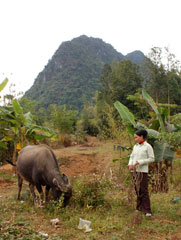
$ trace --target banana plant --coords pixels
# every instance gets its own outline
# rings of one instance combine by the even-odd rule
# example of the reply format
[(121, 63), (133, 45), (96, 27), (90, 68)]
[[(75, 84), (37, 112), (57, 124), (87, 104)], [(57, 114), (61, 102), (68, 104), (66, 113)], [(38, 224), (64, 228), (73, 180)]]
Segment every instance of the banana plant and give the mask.
[[(3, 129), (2, 125), (4, 124), (4, 120), (1, 119), (1, 111), (0, 113), (0, 137), (2, 137), (6, 131)], [(0, 92), (4, 89), (8, 82), (8, 79), (7, 78), (5, 79), (4, 80), (0, 85)], [(0, 141), (0, 148), (8, 149), (7, 148), (5, 143)]]
[(13, 160), (15, 163), (16, 155), (16, 149), (18, 143), (21, 147), (21, 148), (30, 143), (35, 142), (38, 140), (43, 140), (46, 138), (50, 138), (54, 136), (55, 132), (45, 127), (36, 125), (33, 120), (33, 115), (29, 112), (25, 114), (24, 114), (22, 109), (17, 99), (13, 99), (12, 104), (12, 106), (8, 107), (0, 107), (0, 121), (5, 123), (4, 124), (3, 132), (2, 136), (3, 136), (0, 141), (0, 147), (5, 147), (7, 142), (13, 141), (14, 145), (14, 149)]
[[(148, 93), (143, 89), (142, 91), (142, 95), (143, 97), (153, 109), (156, 115), (160, 125), (160, 132), (159, 137), (162, 136), (164, 137), (160, 138), (159, 139), (159, 140), (154, 141), (154, 144), (153, 144), (156, 154), (157, 152), (158, 158), (157, 156), (157, 161), (162, 161), (160, 160), (164, 159), (168, 161), (172, 161), (174, 158), (175, 153), (174, 148), (174, 146), (170, 144), (164, 136), (168, 135), (169, 133), (171, 136), (172, 132), (173, 132), (177, 130), (176, 126), (167, 122), (168, 117), (170, 114), (168, 108), (168, 103), (166, 109), (163, 108), (161, 107), (165, 105), (163, 104), (161, 104), (157, 105)], [(170, 107), (172, 105), (169, 105), (169, 109)], [(167, 129), (167, 133), (166, 131)]]
[(25, 114), (23, 114), (23, 111), (17, 99), (13, 99), (12, 104), (14, 112), (11, 114), (11, 118), (12, 117), (10, 121), (12, 124), (11, 129), (16, 135), (19, 141), (22, 142), (22, 146), (24, 142), (28, 142), (32, 140), (43, 140), (46, 138), (50, 138), (55, 135), (55, 132), (46, 127), (36, 125), (34, 122), (33, 117), (33, 115), (29, 112)]
[[(153, 109), (157, 117), (155, 124), (156, 122), (158, 123), (154, 125), (152, 122), (151, 128), (150, 128), (143, 124), (138, 121), (136, 123), (134, 115), (130, 112), (128, 108), (118, 101), (117, 100), (114, 104), (115, 108), (117, 109), (122, 119), (125, 123), (129, 133), (133, 135), (136, 130), (141, 129), (146, 129), (148, 133), (148, 140), (152, 145), (154, 150), (156, 162), (158, 162), (162, 160), (162, 159), (166, 159), (168, 161), (172, 161), (174, 157), (174, 151), (171, 150), (172, 145), (170, 145), (165, 141), (159, 141), (160, 132), (161, 133), (165, 133), (166, 129), (164, 123), (161, 113), (161, 109), (154, 101), (148, 93), (144, 90), (142, 92), (143, 97)], [(158, 125), (159, 123), (159, 127), (157, 127), (154, 130), (154, 126)]]

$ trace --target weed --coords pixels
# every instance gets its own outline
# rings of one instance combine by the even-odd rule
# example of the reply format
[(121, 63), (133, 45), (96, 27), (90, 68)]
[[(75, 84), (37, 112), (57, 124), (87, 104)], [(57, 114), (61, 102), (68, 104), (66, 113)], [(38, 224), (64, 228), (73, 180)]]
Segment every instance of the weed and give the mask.
[(92, 208), (90, 209), (95, 208), (99, 206), (104, 206), (105, 204), (107, 208), (109, 205), (105, 198), (106, 191), (107, 187), (109, 187), (111, 183), (106, 179), (103, 178), (101, 179), (95, 177), (94, 180), (83, 178), (82, 181), (78, 180), (74, 183), (73, 190), (73, 200), (72, 200), (75, 204), (80, 206), (81, 207), (86, 207), (87, 209)]
[(21, 200), (25, 200), (24, 201), (29, 199), (30, 197), (30, 191), (26, 189), (21, 195)]
[(21, 240), (42, 240), (46, 238), (44, 238), (39, 236), (39, 234), (33, 231), (30, 226), (29, 224), (25, 224), (21, 223), (21, 224), (16, 223), (12, 224), (8, 224), (0, 223), (0, 230), (1, 228), (0, 235), (0, 239), (5, 240), (11, 240), (16, 239)]
[(64, 199), (64, 195), (63, 193), (58, 201), (51, 200), (46, 206), (46, 211), (47, 211), (49, 215), (53, 215), (58, 213), (61, 208), (62, 208)]

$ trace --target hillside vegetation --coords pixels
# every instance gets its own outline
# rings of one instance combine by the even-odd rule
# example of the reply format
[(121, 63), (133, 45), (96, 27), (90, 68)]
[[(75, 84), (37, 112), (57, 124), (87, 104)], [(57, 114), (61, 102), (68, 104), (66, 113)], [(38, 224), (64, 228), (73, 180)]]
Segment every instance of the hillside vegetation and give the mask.
[(125, 56), (115, 50), (111, 45), (106, 43), (101, 39), (89, 37), (84, 35), (69, 41), (62, 43), (43, 70), (38, 75), (32, 87), (25, 93), (25, 97), (38, 101), (40, 107), (46, 107), (50, 104), (63, 105), (65, 104), (73, 106), (79, 109), (82, 107), (84, 97), (89, 101), (94, 95), (96, 90), (98, 90), (100, 86), (99, 81), (103, 68), (104, 64), (112, 64), (113, 61), (119, 62), (121, 60), (129, 59), (139, 65), (144, 59), (144, 55), (141, 51), (136, 51)]

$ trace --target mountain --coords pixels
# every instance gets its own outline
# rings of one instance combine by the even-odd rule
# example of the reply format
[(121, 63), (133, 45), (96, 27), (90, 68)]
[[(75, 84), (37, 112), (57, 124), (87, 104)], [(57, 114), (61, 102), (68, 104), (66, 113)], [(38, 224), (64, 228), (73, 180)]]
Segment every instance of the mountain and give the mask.
[(128, 59), (137, 64), (139, 64), (143, 63), (144, 58), (145, 58), (144, 54), (140, 51), (136, 50), (137, 51), (134, 51), (126, 55), (125, 58)]
[(64, 105), (62, 104), (72, 105), (80, 109), (82, 105), (83, 97), (84, 95), (89, 101), (94, 95), (95, 91), (99, 89), (99, 78), (104, 65), (106, 63), (110, 64), (114, 61), (118, 61), (128, 59), (138, 64), (143, 61), (144, 55), (141, 51), (136, 51), (125, 56), (117, 51), (109, 44), (98, 38), (88, 37), (83, 35), (70, 41), (63, 42), (45, 67), (42, 72), (39, 73), (32, 87), (25, 93), (25, 97), (38, 101), (40, 106), (46, 107), (50, 104)]

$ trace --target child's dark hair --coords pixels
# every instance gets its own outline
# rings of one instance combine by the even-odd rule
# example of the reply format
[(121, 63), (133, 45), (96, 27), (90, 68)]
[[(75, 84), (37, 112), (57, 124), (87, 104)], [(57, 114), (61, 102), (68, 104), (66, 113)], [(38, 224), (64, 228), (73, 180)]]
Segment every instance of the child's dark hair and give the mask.
[(143, 136), (144, 139), (146, 139), (148, 132), (146, 130), (142, 129), (140, 130), (138, 130), (134, 133), (139, 136)]

